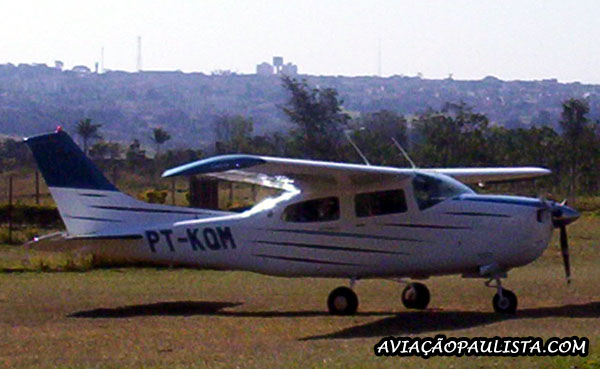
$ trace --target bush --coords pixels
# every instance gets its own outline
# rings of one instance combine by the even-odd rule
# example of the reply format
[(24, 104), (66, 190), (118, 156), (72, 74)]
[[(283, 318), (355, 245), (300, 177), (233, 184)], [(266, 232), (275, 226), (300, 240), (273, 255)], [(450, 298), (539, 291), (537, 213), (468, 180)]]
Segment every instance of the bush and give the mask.
[(579, 211), (595, 211), (600, 213), (600, 197), (589, 197), (581, 196), (577, 197), (574, 204), (568, 204)]
[[(63, 226), (58, 210), (55, 206), (39, 205), (33, 205), (17, 204), (12, 206), (12, 223), (16, 225), (34, 225), (43, 228), (62, 228)], [(0, 205), (0, 223), (8, 224), (8, 215), (9, 213), (8, 204)]]
[(150, 203), (160, 204), (164, 204), (166, 202), (167, 194), (168, 196), (168, 191), (164, 190), (163, 191), (159, 190), (148, 190), (144, 192), (143, 191), (141, 198)]

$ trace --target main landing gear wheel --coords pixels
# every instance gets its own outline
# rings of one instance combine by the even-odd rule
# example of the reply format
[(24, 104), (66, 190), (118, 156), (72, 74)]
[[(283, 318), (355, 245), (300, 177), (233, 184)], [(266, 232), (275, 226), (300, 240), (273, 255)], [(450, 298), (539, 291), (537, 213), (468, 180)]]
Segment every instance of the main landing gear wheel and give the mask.
[(352, 315), (356, 313), (358, 306), (358, 297), (351, 288), (345, 287), (338, 287), (331, 292), (328, 298), (327, 304), (330, 313), (334, 315)]
[(428, 305), (430, 301), (430, 293), (428, 289), (424, 284), (420, 283), (409, 283), (403, 291), (402, 294), (402, 301), (406, 308), (413, 309), (425, 309)]
[(499, 313), (510, 314), (515, 314), (516, 312), (518, 303), (516, 295), (510, 290), (503, 289), (494, 295), (493, 300), (493, 305), (495, 312)]

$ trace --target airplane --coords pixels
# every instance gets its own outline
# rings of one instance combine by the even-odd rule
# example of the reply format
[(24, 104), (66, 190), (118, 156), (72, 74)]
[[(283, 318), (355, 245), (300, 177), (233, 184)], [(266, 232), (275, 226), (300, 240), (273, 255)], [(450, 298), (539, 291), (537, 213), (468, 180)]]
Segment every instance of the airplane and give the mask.
[(571, 277), (566, 226), (579, 218), (579, 213), (564, 203), (536, 198), (476, 194), (467, 184), (528, 179), (550, 174), (549, 170), (536, 167), (411, 169), (251, 155), (223, 155), (197, 161), (164, 171), (162, 177), (201, 175), (268, 186), (279, 190), (279, 195), (267, 198), (242, 213), (153, 204), (137, 200), (119, 191), (86, 156), (65, 131), (59, 129), (52, 133), (26, 138), (66, 227), (67, 234), (58, 240), (51, 237), (34, 239), (29, 246), (41, 249), (57, 246), (89, 252), (103, 260), (117, 263), (175, 265), (203, 269), (248, 271), (281, 277), (322, 277), (348, 279), (349, 285), (336, 288), (328, 295), (327, 304), (329, 312), (336, 315), (351, 315), (357, 312), (359, 302), (353, 287), (358, 280), (369, 278), (389, 279), (407, 283), (400, 297), (406, 308), (426, 309), (430, 300), (430, 293), (425, 284), (416, 281), (436, 276), (457, 274), (467, 278), (484, 278), (486, 286), (497, 289), (491, 303), (497, 313), (515, 314), (518, 304), (516, 295), (503, 287), (501, 281), (511, 269), (528, 264), (540, 257), (549, 244), (554, 228), (560, 228), (561, 247), (567, 281)]

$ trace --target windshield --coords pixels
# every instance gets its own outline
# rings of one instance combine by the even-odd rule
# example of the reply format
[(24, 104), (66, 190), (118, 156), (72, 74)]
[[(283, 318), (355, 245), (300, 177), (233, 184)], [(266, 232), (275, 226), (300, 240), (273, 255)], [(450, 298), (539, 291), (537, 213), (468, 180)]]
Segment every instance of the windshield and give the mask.
[(412, 182), (414, 196), (420, 210), (423, 210), (433, 206), (449, 198), (457, 196), (464, 193), (474, 193), (471, 189), (463, 184), (449, 177), (418, 173), (415, 176)]

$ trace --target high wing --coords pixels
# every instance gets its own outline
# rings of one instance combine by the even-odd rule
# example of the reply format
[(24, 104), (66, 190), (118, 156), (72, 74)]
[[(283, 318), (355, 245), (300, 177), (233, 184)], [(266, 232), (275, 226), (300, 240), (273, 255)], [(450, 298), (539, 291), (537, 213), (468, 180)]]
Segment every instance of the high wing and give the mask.
[(319, 161), (248, 155), (225, 155), (197, 161), (165, 171), (162, 176), (166, 177), (201, 174), (228, 180), (247, 182), (284, 189), (293, 181), (294, 186), (307, 190), (329, 186), (354, 186), (407, 178), (413, 170), (405, 169)]
[(390, 180), (401, 180), (409, 176), (416, 171), (442, 174), (450, 176), (464, 183), (470, 184), (477, 183), (510, 181), (528, 179), (550, 174), (548, 169), (533, 167), (470, 168), (440, 168), (412, 169), (377, 166), (274, 157), (247, 155), (223, 155), (190, 163), (165, 171), (162, 176), (169, 177), (184, 175), (207, 175), (223, 179), (264, 185), (269, 187), (284, 188), (290, 180), (294, 181), (294, 185), (304, 189), (323, 186), (368, 185), (374, 183), (380, 183)]

